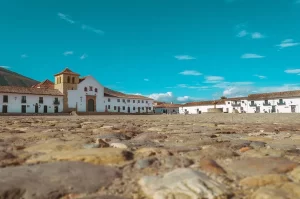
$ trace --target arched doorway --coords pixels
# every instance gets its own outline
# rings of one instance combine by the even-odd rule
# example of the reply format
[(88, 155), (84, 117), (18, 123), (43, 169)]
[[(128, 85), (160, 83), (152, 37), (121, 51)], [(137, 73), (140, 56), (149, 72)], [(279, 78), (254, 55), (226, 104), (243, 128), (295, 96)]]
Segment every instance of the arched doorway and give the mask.
[(88, 112), (94, 112), (94, 100), (93, 99), (89, 99), (88, 102)]

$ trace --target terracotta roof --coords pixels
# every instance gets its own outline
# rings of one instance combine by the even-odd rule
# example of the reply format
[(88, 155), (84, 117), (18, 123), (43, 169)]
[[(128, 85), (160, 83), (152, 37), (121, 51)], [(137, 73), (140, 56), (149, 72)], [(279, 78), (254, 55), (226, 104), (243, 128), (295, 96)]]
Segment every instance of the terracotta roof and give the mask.
[(193, 102), (187, 103), (181, 106), (184, 106), (182, 107), (193, 106), (201, 106), (214, 105), (214, 104), (216, 101), (218, 106), (219, 105), (225, 104), (225, 100), (217, 100), (213, 101), (205, 101)]
[(59, 73), (54, 75), (55, 76), (57, 76), (63, 74), (67, 74), (79, 76), (79, 74), (75, 73), (69, 69), (67, 68), (64, 69), (64, 70)]
[(271, 99), (281, 98), (294, 97), (300, 97), (300, 90), (297, 90), (293, 91), (277, 92), (269, 93), (253, 94), (248, 95), (248, 100), (255, 100), (262, 99), (260, 100)]
[(36, 88), (25, 87), (7, 86), (0, 86), (0, 93), (12, 93), (25, 94), (42, 95), (46, 95), (61, 96), (63, 95), (59, 90), (55, 89)]
[(113, 90), (108, 88), (104, 87), (104, 96), (107, 97), (116, 97), (120, 98), (135, 99), (151, 100), (153, 99), (146, 97), (139, 95), (130, 95), (126, 94), (116, 91)]
[(162, 103), (164, 104), (159, 104), (154, 106), (154, 108), (178, 108), (182, 105), (176, 104)]
[(32, 88), (41, 88), (50, 89), (54, 89), (54, 83), (47, 79), (46, 80), (42, 82), (32, 86)]
[(226, 101), (233, 101), (246, 100), (249, 98), (247, 97), (233, 97), (235, 98), (231, 98), (223, 99)]

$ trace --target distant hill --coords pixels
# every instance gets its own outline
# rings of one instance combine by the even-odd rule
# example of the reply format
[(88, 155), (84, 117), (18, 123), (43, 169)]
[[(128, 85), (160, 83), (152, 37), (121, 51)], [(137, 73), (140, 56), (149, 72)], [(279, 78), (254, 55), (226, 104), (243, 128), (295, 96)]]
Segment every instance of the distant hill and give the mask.
[(30, 87), (34, 85), (40, 83), (37, 81), (19, 74), (4, 68), (0, 67), (0, 86), (17, 86), (26, 87)]

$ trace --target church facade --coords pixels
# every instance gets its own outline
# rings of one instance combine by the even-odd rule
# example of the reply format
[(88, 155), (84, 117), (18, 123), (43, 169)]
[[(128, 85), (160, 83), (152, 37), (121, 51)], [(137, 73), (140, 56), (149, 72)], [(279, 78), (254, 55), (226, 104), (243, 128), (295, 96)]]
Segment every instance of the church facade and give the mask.
[(108, 112), (131, 113), (149, 113), (153, 112), (153, 100), (144, 96), (136, 95), (130, 95), (115, 91), (105, 87), (99, 83), (96, 79), (91, 76), (83, 77), (67, 68), (59, 73), (54, 75), (55, 79), (54, 83), (48, 80), (45, 81), (33, 86), (32, 88), (22, 87), (0, 86), (0, 98), (2, 98), (0, 105), (0, 112), (5, 113), (50, 113), (69, 112), (73, 111), (80, 112)]

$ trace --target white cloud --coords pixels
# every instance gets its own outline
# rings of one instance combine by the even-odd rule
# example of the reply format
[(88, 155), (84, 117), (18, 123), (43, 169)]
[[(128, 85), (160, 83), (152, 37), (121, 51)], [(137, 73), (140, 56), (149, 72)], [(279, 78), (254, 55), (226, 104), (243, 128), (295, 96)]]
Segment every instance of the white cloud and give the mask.
[(68, 23), (73, 24), (76, 22), (72, 20), (71, 17), (62, 13), (58, 13), (57, 15), (63, 20), (67, 21)]
[(174, 96), (172, 92), (168, 92), (164, 93), (154, 93), (147, 96), (157, 101), (166, 102), (180, 103), (184, 103), (193, 101), (200, 100), (200, 98), (196, 98), (188, 96), (180, 96), (178, 97)]
[(81, 57), (80, 55), (80, 59), (82, 60), (87, 58), (88, 56), (88, 55), (84, 53)]
[(194, 70), (186, 70), (179, 73), (179, 74), (184, 75), (195, 76), (199, 76), (203, 74), (199, 72)]
[(87, 25), (83, 24), (82, 23), (81, 28), (84, 30), (91, 31), (97, 34), (102, 35), (104, 34), (104, 31), (97, 29)]
[(209, 88), (208, 86), (203, 86), (197, 85), (193, 86), (186, 84), (179, 84), (175, 87), (171, 87), (174, 88), (185, 88), (192, 89), (205, 90)]
[(296, 42), (295, 43), (293, 39), (287, 39), (283, 41), (282, 40), (281, 44), (275, 45), (281, 48), (284, 48), (296, 46), (300, 45), (300, 43)]
[(265, 36), (258, 32), (253, 32), (255, 33), (251, 33), (253, 34), (251, 35), (253, 39), (260, 39), (265, 37)]
[(266, 56), (262, 56), (257, 54), (255, 54), (248, 53), (241, 56), (242, 59), (254, 59), (263, 58)]
[(146, 78), (143, 80), (148, 82), (150, 80)]
[(258, 74), (254, 75), (254, 76), (259, 78), (260, 79), (266, 79), (268, 77), (261, 75), (256, 75)]
[(72, 55), (75, 53), (72, 51), (67, 51), (63, 53), (65, 56)]
[(296, 0), (295, 2), (296, 4), (300, 4), (300, 0)]
[(224, 80), (224, 77), (218, 76), (206, 76), (205, 79), (206, 80), (205, 83), (216, 83), (220, 82)]
[(237, 35), (237, 37), (241, 37), (239, 38), (244, 37), (248, 35), (248, 32), (245, 30), (240, 31)]
[(11, 67), (7, 66), (0, 66), (0, 68), (4, 68), (7, 69)]
[(284, 72), (290, 74), (299, 74), (300, 73), (300, 69), (287, 69), (289, 70), (285, 70)]
[(28, 55), (27, 54), (23, 54), (22, 53), (21, 58), (28, 58)]
[(196, 59), (196, 58), (189, 55), (179, 55), (175, 56), (176, 59), (181, 60), (192, 60)]

